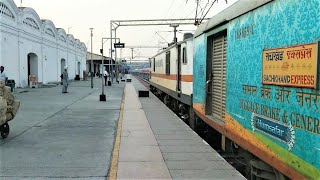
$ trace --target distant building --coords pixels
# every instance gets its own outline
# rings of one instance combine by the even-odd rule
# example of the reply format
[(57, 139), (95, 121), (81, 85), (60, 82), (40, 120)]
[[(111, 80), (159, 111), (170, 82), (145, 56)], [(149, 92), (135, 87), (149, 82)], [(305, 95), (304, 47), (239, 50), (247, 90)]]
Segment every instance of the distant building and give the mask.
[(60, 76), (62, 71), (65, 66), (68, 66), (69, 77), (72, 79), (77, 75), (82, 76), (82, 71), (86, 69), (86, 55), (87, 49), (84, 43), (81, 42), (72, 35), (66, 33), (64, 29), (56, 28), (52, 21), (48, 20), (41, 20), (39, 16), (35, 10), (31, 8), (18, 8), (13, 0), (1, 0), (0, 5), (0, 60), (0, 65), (4, 66), (9, 79), (14, 79), (17, 87), (24, 87), (29, 85), (29, 76), (36, 76), (38, 81), (44, 83), (55, 82), (60, 81)]
[[(102, 55), (92, 53), (93, 65), (93, 71), (95, 75), (99, 70), (101, 73), (102, 56)], [(110, 72), (112, 64), (113, 64), (113, 67), (115, 67), (115, 62), (114, 58), (111, 64), (111, 58), (109, 57), (103, 56), (104, 64), (105, 69), (107, 69), (109, 73)], [(89, 52), (87, 52), (87, 67), (86, 65), (87, 72), (90, 72), (91, 68), (91, 53)]]

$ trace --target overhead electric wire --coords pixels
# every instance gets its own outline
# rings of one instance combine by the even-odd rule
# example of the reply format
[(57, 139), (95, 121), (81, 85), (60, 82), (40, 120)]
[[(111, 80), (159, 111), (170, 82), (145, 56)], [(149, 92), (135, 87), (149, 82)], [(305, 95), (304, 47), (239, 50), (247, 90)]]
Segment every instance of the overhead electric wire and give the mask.
[(203, 15), (206, 9), (209, 4), (209, 0), (202, 9), (201, 5), (200, 8), (201, 10), (199, 14), (201, 13), (200, 18), (200, 20)]
[[(174, 0), (171, 4), (168, 10), (168, 12), (166, 16), (165, 15), (166, 18), (171, 17), (168, 19), (172, 19), (173, 15), (177, 12), (176, 10), (172, 12), (174, 13), (170, 15), (169, 14), (169, 13), (173, 5), (176, 0)], [(177, 9), (181, 6), (184, 1), (181, 1), (183, 2), (179, 4), (177, 8)], [(161, 27), (163, 28), (159, 28), (159, 30), (162, 30), (166, 27)], [(171, 34), (168, 34), (164, 37), (166, 38)], [(160, 38), (165, 39), (163, 37)], [(160, 36), (159, 33), (158, 35)], [(165, 41), (167, 42), (166, 39)]]
[(215, 3), (216, 2), (218, 1), (216, 0), (213, 1), (213, 2), (206, 13), (202, 18), (200, 22), (200, 25), (201, 23), (208, 13)]
[(173, 0), (169, 8), (168, 9), (167, 15), (165, 17), (167, 18), (168, 15), (172, 7), (172, 6), (176, 0)]
[[(172, 19), (172, 17), (179, 11), (174, 11), (174, 13), (170, 15), (170, 19)], [(181, 6), (184, 2), (185, 1), (180, 1), (183, 2), (179, 4), (177, 8), (177, 9), (181, 8)]]
[[(188, 17), (197, 10), (197, 7), (196, 7), (183, 19), (186, 19)], [(184, 2), (185, 1), (181, 1), (181, 2), (178, 6), (177, 8), (181, 8), (181, 6)], [(171, 19), (177, 12), (178, 11), (174, 11), (174, 13), (170, 15)], [(161, 39), (165, 39), (170, 35), (172, 34), (170, 33), (168, 33), (168, 34), (164, 36), (165, 37)], [(197, 0), (197, 2), (201, 3), (203, 0)], [(174, 3), (171, 3), (170, 8), (172, 8), (172, 6)], [(160, 29), (162, 30), (165, 28)], [(190, 19), (189, 23), (191, 21)], [(187, 0), (186, 3), (188, 2)], [(181, 20), (180, 23), (182, 22)], [(173, 1), (175, 2), (175, 0)]]

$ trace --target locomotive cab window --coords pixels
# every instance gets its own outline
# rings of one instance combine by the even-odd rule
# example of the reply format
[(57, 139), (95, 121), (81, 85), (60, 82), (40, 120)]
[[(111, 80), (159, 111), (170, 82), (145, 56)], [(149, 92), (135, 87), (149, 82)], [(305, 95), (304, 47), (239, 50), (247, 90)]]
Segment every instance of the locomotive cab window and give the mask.
[(170, 74), (170, 51), (167, 51), (166, 54), (166, 74)]
[(186, 47), (183, 48), (182, 56), (182, 60), (183, 64), (187, 64), (187, 56)]

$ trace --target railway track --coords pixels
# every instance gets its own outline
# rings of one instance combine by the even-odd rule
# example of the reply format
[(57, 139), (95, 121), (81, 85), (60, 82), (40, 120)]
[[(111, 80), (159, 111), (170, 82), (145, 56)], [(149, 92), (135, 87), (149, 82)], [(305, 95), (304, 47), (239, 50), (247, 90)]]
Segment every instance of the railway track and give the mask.
[(131, 74), (134, 75), (139, 81), (140, 82), (149, 90), (149, 73), (135, 73)]

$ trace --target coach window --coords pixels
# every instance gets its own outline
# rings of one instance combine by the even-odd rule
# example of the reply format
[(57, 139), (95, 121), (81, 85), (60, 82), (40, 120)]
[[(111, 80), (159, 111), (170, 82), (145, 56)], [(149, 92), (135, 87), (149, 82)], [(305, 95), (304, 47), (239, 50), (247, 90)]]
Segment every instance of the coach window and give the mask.
[(166, 54), (166, 74), (170, 74), (170, 51), (167, 51)]
[(182, 52), (183, 56), (182, 55), (183, 60), (182, 58), (183, 64), (187, 64), (187, 60), (186, 47), (183, 48), (183, 54)]
[(155, 57), (153, 60), (153, 70), (155, 73), (155, 65), (156, 67), (155, 61)]

